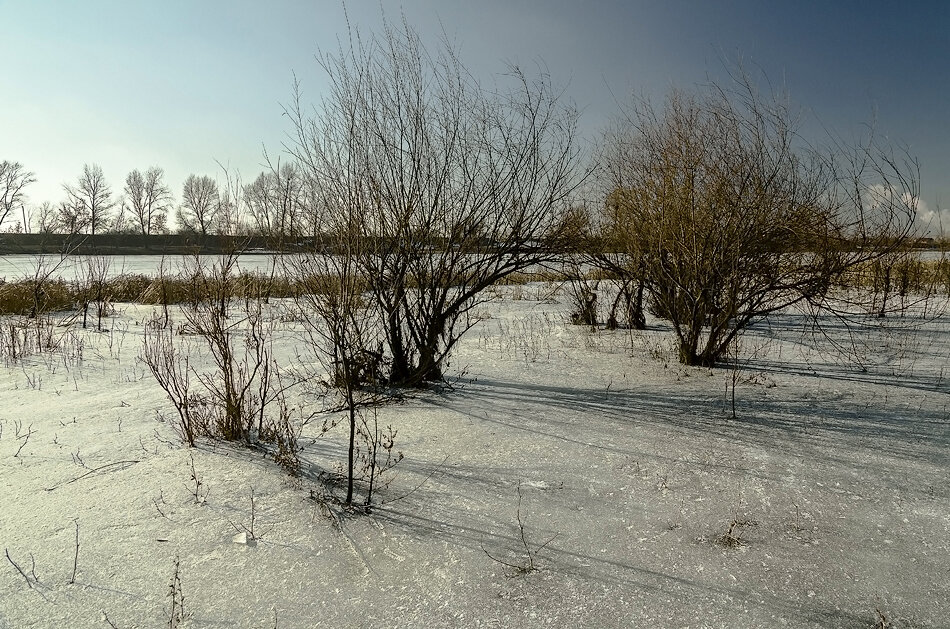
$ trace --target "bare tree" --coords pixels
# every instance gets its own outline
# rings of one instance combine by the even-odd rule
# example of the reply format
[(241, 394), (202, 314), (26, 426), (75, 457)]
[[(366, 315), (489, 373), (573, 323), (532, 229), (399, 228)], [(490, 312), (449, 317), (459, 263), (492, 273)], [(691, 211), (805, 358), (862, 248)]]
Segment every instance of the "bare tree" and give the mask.
[(229, 236), (241, 235), (246, 233), (246, 226), (243, 219), (244, 203), (244, 188), (239, 171), (230, 171), (226, 166), (221, 165), (225, 183), (220, 195), (217, 210), (215, 216), (215, 231), (219, 234)]
[(196, 446), (196, 437), (207, 431), (208, 427), (204, 425), (201, 411), (206, 405), (206, 401), (201, 395), (194, 392), (192, 387), (191, 352), (192, 348), (187, 342), (176, 338), (174, 331), (168, 326), (154, 323), (146, 326), (142, 354), (142, 359), (149, 368), (158, 383), (166, 393), (177, 411), (179, 418), (174, 425), (179, 437), (191, 447)]
[(233, 274), (237, 267), (237, 256), (228, 254), (209, 269), (196, 262), (201, 291), (208, 298), (198, 302), (198, 308), (182, 310), (189, 329), (204, 339), (213, 356), (215, 367), (214, 372), (198, 374), (198, 379), (217, 405), (215, 418), (216, 432), (227, 440), (243, 440), (250, 444), (253, 430), (262, 428), (264, 408), (271, 399), (271, 390), (273, 377), (270, 334), (263, 321), (259, 302), (247, 302), (246, 327), (243, 338), (235, 333), (236, 323), (229, 319), (228, 304), (234, 281)]
[(164, 231), (166, 227), (168, 210), (172, 202), (171, 192), (164, 180), (164, 170), (156, 166), (152, 166), (143, 174), (137, 168), (128, 174), (125, 185), (125, 192), (130, 208), (133, 220), (135, 225), (142, 235), (146, 235)]
[(295, 237), (301, 233), (301, 207), (303, 203), (303, 178), (299, 168), (292, 161), (277, 165), (269, 171), (261, 173), (255, 180), (244, 189), (244, 196), (249, 213), (257, 232), (279, 245), (288, 237)]
[(182, 230), (189, 231), (205, 236), (213, 230), (220, 203), (218, 186), (214, 179), (208, 176), (197, 176), (191, 173), (183, 183), (182, 203), (177, 212), (178, 221)]
[(139, 227), (137, 224), (137, 218), (133, 215), (133, 211), (127, 203), (124, 195), (117, 198), (115, 207), (118, 209), (113, 216), (109, 230), (109, 233), (118, 234), (135, 234), (139, 232)]
[(60, 202), (56, 208), (55, 225), (54, 230), (73, 235), (79, 234), (86, 230), (89, 224), (89, 217), (86, 206), (84, 204), (70, 200)]
[(4, 160), (0, 165), (0, 225), (4, 222), (11, 212), (18, 206), (23, 207), (25, 200), (24, 188), (36, 181), (34, 173), (25, 169), (21, 163)]
[[(346, 505), (353, 505), (359, 430), (364, 422), (366, 409), (382, 402), (382, 349), (374, 312), (365, 301), (366, 283), (359, 271), (358, 256), (352, 248), (364, 245), (365, 240), (350, 237), (348, 231), (325, 235), (321, 247), (335, 251), (339, 255), (302, 255), (285, 258), (286, 268), (302, 288), (297, 298), (297, 305), (309, 315), (302, 318), (307, 344), (316, 359), (307, 363), (321, 366), (323, 373), (312, 373), (305, 380), (311, 383), (320, 383), (324, 395), (331, 397), (328, 412), (345, 411), (348, 432)], [(367, 506), (372, 498), (371, 490), (366, 497)], [(334, 392), (339, 399), (331, 399)]]
[[(906, 238), (915, 214), (916, 163), (899, 161), (872, 143), (850, 150), (839, 145), (830, 156), (801, 144), (790, 108), (780, 97), (760, 95), (747, 76), (739, 74), (733, 91), (715, 85), (698, 95), (674, 91), (660, 110), (640, 99), (605, 139), (610, 185), (601, 221), (603, 242), (617, 254), (610, 269), (631, 281), (644, 282), (654, 313), (671, 321), (679, 344), (679, 359), (686, 364), (712, 365), (726, 354), (738, 334), (753, 322), (798, 302), (827, 307), (829, 292), (845, 271), (886, 254)], [(869, 203), (866, 192), (875, 182), (894, 192)]]
[(357, 247), (359, 272), (366, 280), (384, 332), (390, 364), (389, 381), (394, 384), (415, 385), (442, 379), (444, 361), (462, 334), (476, 322), (468, 313), (481, 301), (482, 290), (506, 275), (552, 257), (550, 242), (560, 231), (560, 215), (582, 178), (576, 135), (577, 111), (562, 104), (546, 73), (533, 77), (514, 67), (490, 90), (483, 89), (469, 75), (452, 49), (444, 45), (437, 56), (430, 56), (408, 24), (398, 28), (386, 25), (381, 36), (366, 43), (354, 35), (348, 48), (319, 57), (331, 83), (329, 95), (313, 115), (305, 114), (298, 95), (288, 113), (296, 128), (290, 151), (317, 197), (310, 202), (332, 211), (323, 229), (371, 242), (373, 247)]
[(32, 216), (35, 228), (40, 233), (51, 233), (56, 230), (57, 220), (57, 209), (55, 205), (48, 201), (43, 201), (40, 205), (35, 207)]
[[(112, 191), (104, 176), (102, 169), (96, 164), (85, 164), (76, 186), (64, 185), (72, 209), (77, 216), (77, 221), (72, 224), (81, 223), (93, 235), (106, 230), (109, 225), (111, 210), (116, 206), (112, 198)], [(79, 215), (84, 219), (78, 220)]]
[(89, 309), (90, 305), (95, 306), (96, 329), (102, 332), (102, 322), (111, 309), (108, 281), (112, 270), (112, 260), (110, 256), (87, 256), (78, 260), (79, 263), (76, 268), (77, 304), (82, 314), (82, 328), (87, 329)]

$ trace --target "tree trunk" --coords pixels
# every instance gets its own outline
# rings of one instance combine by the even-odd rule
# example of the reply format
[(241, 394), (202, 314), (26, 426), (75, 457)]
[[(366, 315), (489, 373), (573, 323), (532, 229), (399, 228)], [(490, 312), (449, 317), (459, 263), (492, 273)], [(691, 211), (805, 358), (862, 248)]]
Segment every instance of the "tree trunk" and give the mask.
[(356, 410), (352, 390), (352, 386), (348, 385), (347, 392), (347, 402), (349, 413), (349, 436), (348, 451), (347, 486), (347, 494), (345, 502), (346, 505), (352, 505), (354, 485), (354, 468), (355, 446), (356, 420)]
[(885, 265), (883, 271), (883, 279), (882, 300), (880, 309), (878, 313), (878, 318), (886, 318), (886, 305), (889, 295), (891, 287), (891, 269), (889, 265)]
[(637, 330), (646, 330), (646, 322), (643, 304), (644, 300), (645, 283), (641, 278), (638, 282), (636, 294), (632, 305), (630, 308), (630, 322), (632, 327)]

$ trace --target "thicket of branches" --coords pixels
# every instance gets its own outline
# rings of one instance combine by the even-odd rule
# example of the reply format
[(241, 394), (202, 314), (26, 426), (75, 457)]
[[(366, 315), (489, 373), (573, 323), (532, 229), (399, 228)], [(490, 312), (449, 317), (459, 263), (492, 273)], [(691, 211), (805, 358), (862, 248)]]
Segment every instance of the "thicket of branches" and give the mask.
[[(181, 322), (174, 328), (166, 310), (164, 317), (157, 317), (148, 325), (143, 350), (143, 360), (176, 408), (179, 418), (175, 425), (183, 440), (194, 446), (196, 437), (207, 436), (251, 444), (270, 441), (276, 445), (278, 460), (292, 471), (296, 471), (296, 428), (290, 424), (289, 409), (284, 395), (288, 385), (272, 355), (272, 325), (265, 320), (260, 299), (244, 299), (243, 308), (232, 308), (237, 260), (236, 255), (227, 255), (208, 267), (198, 259), (181, 272), (190, 274), (194, 283), (194, 301), (180, 308)], [(211, 355), (210, 367), (202, 368), (203, 361), (193, 359), (200, 346)]]
[(473, 322), (468, 313), (481, 301), (482, 290), (511, 273), (549, 259), (562, 228), (561, 213), (584, 175), (576, 137), (577, 112), (562, 103), (547, 74), (532, 76), (514, 67), (494, 90), (486, 90), (471, 78), (451, 48), (444, 46), (433, 56), (422, 45), (417, 34), (404, 23), (400, 29), (388, 24), (380, 37), (365, 41), (354, 35), (345, 47), (319, 58), (331, 85), (319, 109), (305, 111), (298, 94), (288, 111), (296, 131), (288, 149), (300, 166), (311, 191), (309, 213), (323, 215), (322, 232), (333, 240), (360, 241), (335, 253), (353, 257), (352, 270), (366, 281), (367, 295), (386, 346), (387, 381), (396, 385), (416, 385), (441, 379), (448, 353)]
[(829, 293), (848, 270), (885, 256), (906, 241), (915, 217), (918, 176), (915, 162), (896, 158), (888, 147), (880, 148), (872, 141), (857, 147), (834, 146), (831, 150), (818, 150), (800, 142), (792, 112), (782, 98), (760, 94), (747, 76), (739, 75), (732, 90), (716, 85), (695, 93), (674, 91), (660, 108), (645, 100), (636, 101), (604, 139), (604, 163), (609, 189), (597, 226), (595, 263), (625, 282), (645, 287), (654, 314), (671, 321), (678, 343), (681, 363), (710, 366), (722, 358), (737, 335), (755, 320), (803, 301), (819, 309), (830, 306)]
[(331, 245), (336, 255), (300, 255), (285, 259), (287, 268), (302, 283), (295, 303), (303, 314), (301, 321), (309, 354), (310, 372), (303, 378), (312, 388), (317, 387), (326, 404), (323, 411), (331, 414), (344, 411), (347, 434), (347, 456), (345, 472), (346, 493), (343, 503), (354, 505), (356, 484), (359, 480), (364, 488), (363, 505), (368, 508), (372, 502), (376, 482), (380, 475), (400, 460), (402, 455), (394, 450), (396, 431), (390, 426), (381, 429), (377, 422), (375, 408), (392, 397), (383, 374), (382, 339), (377, 317), (367, 296), (367, 283), (356, 267), (357, 252), (350, 248), (363, 246), (365, 241), (340, 234)]

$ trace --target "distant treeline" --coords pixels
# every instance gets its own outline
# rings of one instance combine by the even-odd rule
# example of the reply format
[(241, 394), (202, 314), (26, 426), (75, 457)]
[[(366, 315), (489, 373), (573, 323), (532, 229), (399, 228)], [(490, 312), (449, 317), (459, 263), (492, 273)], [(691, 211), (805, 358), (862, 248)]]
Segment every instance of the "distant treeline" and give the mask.
[[(117, 234), (113, 233), (89, 235), (43, 233), (36, 234), (5, 233), (0, 236), (0, 255), (23, 254), (134, 255), (158, 255), (219, 254), (237, 251), (246, 252), (280, 250), (269, 238), (258, 236), (236, 236), (185, 234), (144, 235), (140, 234)], [(307, 243), (294, 243), (296, 248), (305, 247)], [(285, 242), (283, 249), (288, 249)]]
[[(94, 234), (16, 233), (2, 233), (0, 237), (0, 255), (23, 254), (124, 255), (178, 255), (271, 252), (334, 251), (334, 241), (320, 236), (294, 239), (252, 235), (234, 236), (187, 233), (150, 235), (119, 233)], [(569, 243), (540, 240), (526, 243), (526, 248), (540, 248), (559, 251), (563, 253), (591, 253), (590, 248), (601, 250), (610, 244), (578, 241)], [(930, 238), (915, 238), (905, 245), (911, 249), (946, 249), (946, 243)], [(441, 251), (454, 246), (444, 238), (430, 237), (414, 237), (415, 242), (426, 243), (432, 251)], [(464, 248), (473, 253), (493, 250), (495, 244), (485, 238), (476, 238)], [(363, 243), (365, 247), (387, 246), (385, 242)], [(845, 244), (846, 248), (853, 249), (861, 247)]]

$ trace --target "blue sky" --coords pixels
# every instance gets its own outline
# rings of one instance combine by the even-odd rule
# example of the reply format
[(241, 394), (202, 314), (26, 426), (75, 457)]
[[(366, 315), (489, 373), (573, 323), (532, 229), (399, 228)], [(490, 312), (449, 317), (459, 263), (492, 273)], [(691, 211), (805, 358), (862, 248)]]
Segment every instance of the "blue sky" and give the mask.
[[(660, 98), (672, 87), (688, 88), (709, 78), (722, 80), (724, 59), (740, 57), (786, 87), (803, 114), (806, 134), (818, 136), (823, 125), (848, 138), (857, 135), (870, 120), (890, 142), (908, 147), (921, 163), (922, 200), (930, 210), (950, 207), (950, 2), (699, 0), (588, 1), (496, 0), (466, 1), (405, 0), (401, 3), (351, 0), (345, 4), (351, 25), (365, 31), (379, 28), (383, 13), (397, 20), (401, 11), (426, 42), (434, 46), (443, 32), (460, 48), (463, 61), (476, 76), (487, 82), (510, 63), (529, 65), (541, 61), (583, 111), (582, 130), (592, 140), (632, 92)], [(262, 169), (264, 148), (277, 153), (289, 128), (281, 104), (289, 101), (294, 73), (301, 80), (306, 101), (318, 102), (325, 82), (313, 54), (333, 48), (346, 31), (343, 2), (272, 1), (0, 0), (0, 159), (20, 161), (36, 173), (38, 181), (28, 191), (31, 202), (62, 199), (62, 183), (73, 183), (85, 163), (99, 163), (117, 192), (130, 169), (161, 165), (177, 197), (188, 173), (218, 175), (220, 161), (250, 180)]]

